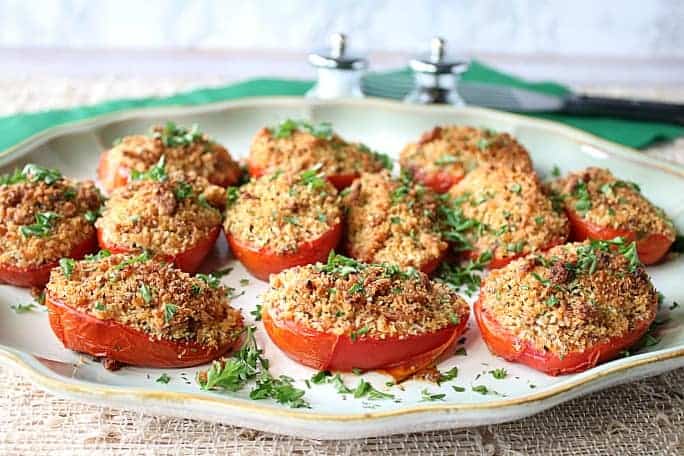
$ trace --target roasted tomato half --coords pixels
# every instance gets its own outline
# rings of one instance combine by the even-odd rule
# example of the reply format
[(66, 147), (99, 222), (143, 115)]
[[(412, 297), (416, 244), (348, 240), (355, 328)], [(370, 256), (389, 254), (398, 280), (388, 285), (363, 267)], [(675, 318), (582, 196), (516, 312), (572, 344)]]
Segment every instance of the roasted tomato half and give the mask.
[(132, 365), (148, 367), (187, 367), (206, 363), (221, 356), (237, 343), (242, 329), (242, 318), (239, 312), (229, 306), (225, 288), (214, 286), (180, 271), (172, 266), (139, 256), (111, 255), (73, 262), (68, 272), (56, 267), (46, 288), (45, 301), (51, 326), (55, 334), (66, 348)]
[(323, 370), (349, 371), (355, 368), (366, 370), (385, 370), (400, 380), (434, 363), (447, 348), (465, 331), (469, 315), (468, 304), (446, 285), (431, 282), (425, 274), (412, 270), (403, 270), (387, 265), (367, 265), (339, 255), (331, 255), (327, 263), (289, 269), (271, 277), (271, 289), (262, 296), (262, 319), (267, 332), (275, 344), (294, 360), (310, 367)]
[(491, 352), (509, 361), (522, 363), (550, 375), (558, 375), (580, 372), (614, 358), (637, 343), (645, 334), (654, 320), (657, 309), (658, 295), (644, 270), (626, 250), (616, 251), (610, 243), (587, 243), (560, 245), (541, 255), (517, 260), (504, 268), (493, 272), (486, 278), (474, 308), (475, 318), (483, 338)]

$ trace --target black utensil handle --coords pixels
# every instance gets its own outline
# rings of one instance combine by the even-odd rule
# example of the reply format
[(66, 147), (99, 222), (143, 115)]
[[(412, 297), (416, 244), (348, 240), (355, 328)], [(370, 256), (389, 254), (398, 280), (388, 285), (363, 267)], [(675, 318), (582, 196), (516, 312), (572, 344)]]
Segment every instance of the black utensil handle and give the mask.
[(635, 120), (663, 122), (684, 125), (684, 104), (675, 104), (636, 100), (580, 95), (572, 95), (565, 100), (562, 112), (584, 116), (608, 116)]

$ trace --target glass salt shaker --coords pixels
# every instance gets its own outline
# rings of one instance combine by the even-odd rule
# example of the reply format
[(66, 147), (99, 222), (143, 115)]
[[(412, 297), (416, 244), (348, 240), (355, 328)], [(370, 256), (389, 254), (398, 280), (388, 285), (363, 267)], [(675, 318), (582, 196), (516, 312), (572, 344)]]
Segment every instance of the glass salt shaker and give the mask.
[(461, 107), (465, 103), (458, 93), (457, 86), (461, 76), (468, 69), (469, 63), (466, 59), (446, 56), (446, 41), (442, 38), (436, 37), (431, 40), (429, 54), (410, 59), (409, 66), (414, 74), (414, 88), (405, 98), (406, 102), (421, 104), (449, 104)]
[(364, 98), (361, 88), (361, 80), (364, 71), (368, 65), (368, 60), (360, 56), (348, 55), (347, 50), (347, 37), (341, 33), (336, 33), (330, 36), (330, 48), (312, 52), (308, 58), (310, 64), (317, 68), (318, 78), (314, 87), (307, 92), (306, 96), (321, 99), (348, 98)]

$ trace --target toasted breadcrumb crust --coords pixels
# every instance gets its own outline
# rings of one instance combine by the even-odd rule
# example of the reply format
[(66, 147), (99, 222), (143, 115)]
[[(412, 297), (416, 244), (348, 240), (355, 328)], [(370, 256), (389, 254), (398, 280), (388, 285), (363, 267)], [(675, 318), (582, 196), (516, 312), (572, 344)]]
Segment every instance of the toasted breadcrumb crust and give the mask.
[(222, 219), (220, 209), (224, 208), (226, 195), (224, 188), (210, 184), (202, 177), (187, 177), (176, 171), (161, 181), (147, 179), (129, 182), (126, 186), (116, 189), (111, 195), (105, 206), (101, 218), (97, 220), (96, 227), (102, 231), (102, 236), (107, 245), (113, 245), (135, 249), (146, 249), (162, 255), (175, 255), (195, 246), (207, 237), (212, 230), (220, 226)]
[(639, 266), (632, 272), (628, 259), (614, 250), (596, 251), (596, 265), (594, 271), (577, 271), (578, 250), (591, 245), (587, 242), (560, 245), (540, 255), (533, 255), (511, 262), (508, 266), (492, 272), (486, 279), (481, 292), (484, 297), (482, 304), (483, 310), (492, 314), (505, 331), (512, 333), (519, 341), (526, 341), (539, 350), (549, 351), (561, 357), (571, 352), (582, 351), (613, 338), (624, 336), (640, 322), (654, 320), (657, 307), (657, 293), (643, 267)]
[[(276, 172), (251, 181), (240, 188), (237, 200), (228, 207), (223, 228), (238, 240), (257, 249), (266, 249), (278, 254), (283, 254), (296, 251), (303, 242), (309, 242), (319, 238), (341, 223), (342, 214), (337, 190), (321, 175), (314, 175), (315, 171), (306, 171), (302, 173), (290, 173)], [(308, 180), (302, 177), (308, 174), (312, 179)]]
[(213, 184), (224, 186), (236, 184), (241, 176), (241, 170), (237, 162), (233, 160), (228, 150), (224, 147), (214, 142), (204, 133), (189, 144), (173, 147), (165, 146), (160, 135), (163, 130), (163, 126), (154, 126), (152, 130), (152, 137), (141, 135), (134, 135), (124, 137), (108, 151), (108, 159), (110, 163), (119, 165), (129, 170), (143, 172), (153, 166), (164, 156), (168, 171), (181, 171), (189, 175), (195, 175), (203, 177)]
[(440, 172), (445, 172), (457, 178), (461, 178), (481, 164), (486, 163), (495, 164), (525, 171), (532, 171), (532, 164), (528, 152), (510, 135), (506, 133), (497, 133), (490, 130), (476, 128), (468, 126), (437, 126), (422, 135), (418, 142), (407, 144), (400, 154), (400, 164), (402, 168), (411, 171), (420, 170), (429, 174)]
[(468, 311), (468, 304), (455, 292), (446, 285), (430, 281), (427, 275), (413, 270), (406, 274), (381, 265), (370, 265), (360, 271), (347, 274), (322, 272), (323, 265), (319, 264), (292, 268), (270, 277), (270, 290), (262, 295), (263, 312), (269, 312), (274, 319), (293, 322), (316, 331), (338, 335), (365, 336), (383, 339), (389, 337), (402, 337), (433, 332), (458, 323), (459, 317)]
[[(666, 237), (672, 242), (676, 236), (676, 230), (673, 223), (662, 210), (654, 205), (641, 194), (638, 186), (630, 182), (619, 180), (609, 170), (595, 167), (590, 167), (582, 171), (570, 173), (564, 178), (556, 180), (550, 184), (550, 188), (561, 197), (567, 210), (575, 212), (589, 222), (599, 226), (632, 231), (637, 234), (637, 240), (652, 234), (660, 234)], [(590, 208), (586, 209), (586, 203), (579, 203), (581, 199), (586, 201), (587, 197), (590, 203)], [(579, 187), (585, 188), (589, 195), (582, 195)], [(578, 203), (582, 209), (578, 211)]]
[(569, 234), (569, 223), (563, 211), (554, 210), (553, 205), (535, 174), (492, 165), (480, 166), (452, 188), (449, 193), (454, 199), (454, 204), (461, 208), (465, 217), (477, 221), (478, 225), (468, 232), (467, 236), (477, 252), (491, 251), (495, 258), (507, 258), (544, 250), (556, 244), (564, 242)]
[[(93, 237), (95, 233), (93, 222), (86, 219), (86, 213), (93, 212), (93, 218), (103, 202), (102, 196), (92, 181), (80, 181), (61, 178), (49, 185), (42, 181), (34, 182), (29, 181), (0, 186), (0, 263), (22, 268), (37, 267), (69, 256), (76, 246)], [(56, 214), (47, 235), (25, 235), (21, 232), (22, 228), (36, 223), (36, 214), (51, 213)]]
[(124, 255), (112, 255), (101, 259), (88, 259), (76, 262), (68, 278), (60, 267), (53, 270), (46, 288), (50, 295), (70, 307), (102, 320), (112, 320), (149, 334), (152, 339), (195, 342), (204, 346), (215, 347), (224, 346), (238, 337), (242, 329), (242, 318), (240, 312), (229, 305), (228, 292), (222, 285), (213, 288), (204, 281), (174, 268), (171, 264), (152, 260), (140, 261), (130, 261), (136, 257)]
[(299, 172), (320, 164), (322, 172), (327, 175), (341, 175), (358, 174), (362, 172), (377, 172), (383, 169), (384, 163), (369, 148), (360, 143), (352, 143), (346, 141), (336, 134), (332, 134), (330, 139), (318, 137), (308, 132), (300, 130), (293, 131), (289, 136), (282, 138), (276, 138), (269, 128), (262, 128), (255, 136), (251, 144), (249, 161), (268, 173), (278, 170), (289, 172)]
[(385, 262), (418, 269), (441, 258), (448, 248), (448, 244), (441, 237), (437, 211), (438, 199), (434, 192), (414, 182), (392, 179), (387, 171), (375, 174), (365, 173), (353, 183), (343, 200), (343, 204), (346, 210), (346, 229), (345, 251), (352, 257), (365, 262), (378, 263)]

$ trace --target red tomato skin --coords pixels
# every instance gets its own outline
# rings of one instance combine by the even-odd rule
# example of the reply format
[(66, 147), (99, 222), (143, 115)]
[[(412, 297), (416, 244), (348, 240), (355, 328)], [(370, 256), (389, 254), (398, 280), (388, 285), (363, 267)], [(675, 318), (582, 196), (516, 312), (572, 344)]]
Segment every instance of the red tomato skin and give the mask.
[(257, 249), (237, 239), (228, 232), (225, 233), (227, 241), (234, 255), (252, 275), (261, 280), (268, 281), (270, 274), (275, 274), (287, 268), (326, 261), (331, 250), (335, 249), (341, 240), (343, 228), (341, 221), (317, 239), (300, 244), (294, 253), (282, 254), (275, 254), (265, 248)]
[(661, 234), (657, 233), (652, 233), (644, 238), (637, 240), (637, 234), (633, 231), (622, 229), (617, 229), (609, 227), (599, 226), (584, 219), (574, 211), (566, 209), (566, 213), (571, 225), (571, 235), (574, 241), (583, 241), (587, 239), (598, 240), (611, 240), (617, 237), (622, 237), (630, 241), (636, 241), (637, 252), (642, 263), (646, 265), (654, 264), (661, 260), (667, 253), (671, 246), (673, 241)]
[[(32, 287), (42, 287), (48, 282), (51, 270), (59, 265), (59, 261), (53, 261), (37, 267), (20, 268), (10, 265), (4, 265), (0, 264), (0, 283), (29, 288)], [(75, 247), (68, 257), (75, 259), (81, 259), (87, 254), (91, 253), (97, 249), (97, 239), (95, 235), (85, 240)]]
[[(354, 180), (361, 176), (359, 173), (353, 173), (349, 174), (343, 174), (327, 175), (326, 178), (339, 192), (352, 184)], [(248, 159), (247, 162), (247, 169), (250, 176), (254, 178), (262, 177), (266, 172), (264, 167), (256, 164)]]
[(97, 173), (98, 180), (102, 183), (105, 189), (109, 193), (119, 187), (125, 186), (128, 182), (130, 174), (130, 169), (116, 165), (110, 161), (110, 153), (108, 149), (102, 153), (98, 164)]
[[(457, 325), (450, 325), (438, 331), (426, 334), (409, 336), (404, 338), (392, 337), (382, 339), (360, 336), (354, 341), (348, 334), (338, 335), (324, 333), (301, 326), (291, 321), (281, 321), (272, 317), (268, 311), (264, 310), (262, 316), (264, 326), (271, 339), (287, 356), (300, 363), (319, 370), (331, 370), (348, 372), (355, 368), (364, 370), (383, 369), (387, 370), (407, 368), (412, 372), (432, 362), (465, 331), (469, 316), (469, 311), (463, 312)], [(425, 354), (429, 355), (426, 360)]]
[(193, 342), (179, 342), (162, 339), (155, 339), (143, 332), (112, 320), (101, 320), (69, 306), (47, 293), (45, 302), (48, 310), (49, 321), (54, 333), (66, 348), (94, 356), (110, 358), (125, 364), (144, 367), (167, 368), (189, 367), (207, 363), (223, 355), (238, 342), (237, 340), (219, 347), (206, 347)]
[(462, 180), (464, 176), (459, 176), (443, 171), (439, 171), (430, 173), (425, 171), (422, 167), (416, 166), (409, 166), (408, 169), (412, 173), (413, 178), (427, 187), (438, 193), (446, 193), (452, 187)]
[(440, 256), (431, 260), (426, 263), (420, 268), (421, 272), (422, 272), (428, 275), (432, 274), (435, 270), (439, 267), (446, 257), (447, 251), (445, 250)]
[[(216, 226), (210, 231), (207, 237), (194, 246), (176, 255), (158, 255), (157, 258), (162, 261), (174, 263), (174, 265), (183, 271), (191, 274), (197, 271), (202, 262), (212, 249), (221, 230), (221, 226)], [(125, 246), (120, 246), (107, 242), (104, 238), (103, 230), (97, 229), (97, 237), (100, 248), (109, 250), (112, 253), (132, 253), (140, 250)]]
[[(518, 339), (500, 326), (496, 319), (483, 310), (482, 305), (484, 294), (482, 291), (474, 306), (475, 319), (486, 344), (492, 353), (512, 362), (519, 362), (549, 375), (554, 376), (581, 372), (590, 369), (598, 364), (615, 358), (624, 350), (632, 346), (640, 340), (647, 331), (653, 319), (640, 322), (633, 332), (619, 337), (614, 337), (582, 352), (572, 352), (561, 358), (555, 354), (538, 350), (532, 346), (529, 342)], [(657, 301), (652, 304), (654, 318), (657, 305)]]

